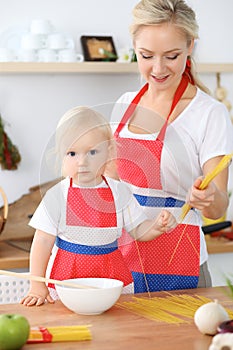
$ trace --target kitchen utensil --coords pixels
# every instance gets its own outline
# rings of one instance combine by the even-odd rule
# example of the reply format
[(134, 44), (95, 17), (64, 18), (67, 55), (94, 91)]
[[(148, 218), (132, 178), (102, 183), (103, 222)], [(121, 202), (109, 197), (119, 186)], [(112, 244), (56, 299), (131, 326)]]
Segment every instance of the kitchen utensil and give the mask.
[(83, 62), (84, 60), (84, 56), (82, 54), (76, 53), (74, 49), (63, 49), (65, 50), (60, 50), (58, 53), (58, 60), (61, 62)]
[(57, 54), (55, 50), (46, 48), (44, 49), (38, 50), (38, 61), (41, 62), (56, 62), (57, 60)]
[(18, 61), (23, 62), (36, 62), (38, 59), (37, 50), (33, 49), (28, 49), (24, 50), (22, 48), (19, 52), (18, 57)]
[(0, 48), (0, 62), (14, 62), (16, 60), (16, 56), (15, 52), (11, 49), (5, 48)]
[[(95, 286), (97, 289), (85, 289), (69, 288), (65, 286), (57, 285), (56, 290), (61, 301), (67, 308), (76, 313), (84, 315), (96, 315), (100, 314), (104, 312), (110, 308), (116, 303), (120, 296), (123, 288), (123, 282), (115, 279), (103, 278), (77, 278), (71, 282), (80, 285), (84, 284), (86, 286)], [(67, 280), (68, 284), (71, 280)]]
[(46, 36), (42, 34), (38, 34), (28, 33), (24, 35), (23, 34), (21, 41), (21, 48), (24, 50), (41, 49), (46, 47)]
[(65, 34), (56, 32), (58, 33), (53, 33), (47, 36), (47, 47), (51, 49), (57, 50), (64, 49), (74, 49), (74, 43), (73, 39)]
[(214, 232), (219, 231), (232, 226), (232, 222), (230, 221), (224, 221), (222, 222), (221, 222), (214, 224), (203, 226), (202, 225), (202, 230), (204, 234), (212, 234)]
[(98, 287), (98, 285), (94, 286), (88, 283), (87, 285), (83, 284), (79, 284), (75, 282), (73, 282), (77, 279), (63, 280), (57, 280), (43, 277), (39, 276), (35, 276), (33, 275), (20, 273), (9, 271), (4, 270), (0, 270), (0, 274), (5, 275), (17, 277), (34, 281), (49, 283), (52, 283), (56, 285), (60, 285), (72, 288), (79, 289), (97, 289)]
[(50, 20), (44, 19), (33, 19), (30, 24), (30, 32), (34, 34), (40, 34), (47, 35), (54, 31), (55, 29)]

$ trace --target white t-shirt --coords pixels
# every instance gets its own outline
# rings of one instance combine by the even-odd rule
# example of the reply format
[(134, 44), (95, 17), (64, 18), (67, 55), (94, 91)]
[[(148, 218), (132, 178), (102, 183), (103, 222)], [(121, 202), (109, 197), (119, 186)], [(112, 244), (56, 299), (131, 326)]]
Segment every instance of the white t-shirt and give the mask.
[[(221, 103), (199, 89), (197, 89), (196, 95), (182, 113), (167, 127), (161, 159), (161, 179), (163, 190), (145, 189), (130, 185), (131, 190), (136, 194), (165, 197), (171, 197), (185, 201), (188, 191), (191, 187), (195, 179), (203, 174), (202, 169), (205, 162), (214, 157), (227, 154), (233, 152), (233, 128), (227, 108)], [(128, 92), (122, 95), (117, 101), (114, 107), (111, 118), (111, 125), (114, 133), (125, 111), (138, 92), (136, 92)], [(137, 134), (130, 132), (127, 124), (120, 133), (120, 137), (152, 140), (156, 139), (157, 134)], [(183, 223), (202, 224), (200, 213), (196, 211), (190, 211)], [(201, 232), (201, 241), (200, 264), (207, 260), (207, 251), (203, 233)], [(142, 207), (149, 218), (156, 215), (162, 208), (156, 208)], [(177, 217), (179, 210), (175, 208), (172, 212)], [(146, 113), (146, 109), (142, 112)]]
[[(214, 157), (227, 154), (233, 152), (233, 127), (229, 117), (229, 113), (224, 105), (199, 89), (197, 89), (197, 94), (181, 114), (172, 123), (168, 125), (165, 141), (165, 147), (162, 153), (161, 166), (163, 187), (168, 193), (176, 195), (181, 199), (185, 199), (188, 189), (193, 185), (193, 180), (202, 174), (202, 168), (205, 162)], [(138, 92), (128, 92), (121, 96), (116, 103), (111, 118), (111, 123), (113, 131), (115, 131), (119, 122), (128, 106)], [(121, 137), (127, 137), (153, 140), (158, 135), (154, 134), (138, 134), (130, 133), (129, 128), (124, 128), (120, 134)], [(177, 178), (177, 173), (180, 177), (180, 182)]]
[[(107, 182), (112, 191), (116, 208), (117, 224), (117, 228), (100, 228), (95, 229), (87, 227), (71, 227), (66, 224), (66, 209), (68, 189), (70, 182), (69, 177), (63, 180), (48, 190), (42, 200), (29, 223), (29, 225), (36, 229), (41, 230), (52, 235), (58, 236), (62, 239), (73, 243), (87, 245), (101, 245), (111, 243), (121, 236), (123, 226), (128, 231), (132, 230), (141, 223), (147, 219), (145, 214), (130, 190), (125, 184), (119, 181), (106, 177)], [(98, 187), (107, 187), (107, 186), (104, 180)], [(74, 183), (72, 187), (76, 187)], [(101, 236), (98, 232), (101, 231)]]

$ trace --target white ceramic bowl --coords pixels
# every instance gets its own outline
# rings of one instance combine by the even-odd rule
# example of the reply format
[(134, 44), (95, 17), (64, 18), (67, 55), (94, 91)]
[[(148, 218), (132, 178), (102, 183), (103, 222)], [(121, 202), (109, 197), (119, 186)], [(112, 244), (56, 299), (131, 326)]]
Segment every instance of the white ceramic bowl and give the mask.
[(101, 278), (79, 278), (75, 279), (70, 279), (65, 281), (75, 283), (81, 285), (97, 287), (96, 288), (85, 289), (73, 287), (75, 288), (60, 285), (56, 285), (56, 289), (59, 297), (61, 301), (67, 308), (76, 313), (86, 315), (95, 315), (100, 314), (104, 312), (110, 308), (116, 303), (120, 296), (123, 288), (123, 282), (115, 279)]

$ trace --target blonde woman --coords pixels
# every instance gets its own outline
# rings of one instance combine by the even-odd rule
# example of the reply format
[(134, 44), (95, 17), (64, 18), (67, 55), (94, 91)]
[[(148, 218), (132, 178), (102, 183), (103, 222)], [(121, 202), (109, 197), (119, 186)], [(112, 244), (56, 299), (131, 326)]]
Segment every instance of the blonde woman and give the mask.
[(213, 219), (221, 217), (226, 211), (228, 204), (228, 195), (227, 191), (228, 175), (227, 169), (215, 178), (205, 190), (199, 190), (201, 179), (215, 167), (224, 155), (233, 151), (233, 133), (228, 112), (225, 106), (211, 97), (204, 86), (196, 77), (192, 56), (195, 41), (198, 37), (198, 27), (195, 14), (184, 0), (142, 0), (134, 7), (131, 34), (140, 72), (146, 83), (139, 91), (126, 93), (119, 98), (114, 109), (111, 121), (118, 147), (118, 175), (129, 186), (148, 217), (152, 217), (163, 208), (172, 208), (174, 215), (179, 218), (182, 205), (187, 201), (192, 208), (184, 221), (173, 230), (169, 237), (164, 235), (151, 242), (139, 242), (137, 248), (133, 241), (130, 246), (122, 247), (122, 252), (134, 278), (135, 292), (166, 290), (203, 287), (212, 285), (207, 263), (208, 256), (204, 236), (201, 228), (202, 224), (201, 215)]

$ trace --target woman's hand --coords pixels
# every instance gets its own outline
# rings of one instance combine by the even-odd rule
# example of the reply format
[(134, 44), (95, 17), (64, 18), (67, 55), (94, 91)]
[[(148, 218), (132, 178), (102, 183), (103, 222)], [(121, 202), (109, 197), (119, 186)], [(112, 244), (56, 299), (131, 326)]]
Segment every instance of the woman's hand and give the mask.
[[(202, 211), (202, 215), (207, 218), (212, 219), (217, 219), (224, 215), (227, 209), (229, 203), (229, 199), (227, 190), (228, 178), (228, 168), (226, 168), (217, 175), (209, 184), (204, 190), (200, 190), (199, 187), (204, 177), (198, 177), (193, 184), (189, 192), (186, 200), (188, 204), (192, 207)], [(206, 162), (203, 167), (203, 172), (204, 176), (212, 172), (219, 163), (224, 156), (219, 156), (211, 159)]]
[(41, 284), (39, 287), (37, 284), (36, 288), (34, 287), (30, 288), (30, 290), (28, 294), (20, 301), (20, 303), (26, 306), (39, 306), (45, 303), (45, 301), (50, 302), (48, 303), (53, 303), (55, 302), (52, 298), (49, 293), (49, 291), (46, 285), (41, 283)]
[(204, 209), (210, 206), (215, 201), (215, 197), (217, 189), (216, 185), (212, 181), (204, 190), (200, 190), (199, 187), (200, 186), (203, 179), (203, 177), (198, 177), (195, 181), (189, 192), (187, 200), (187, 202), (190, 206), (202, 211)]

